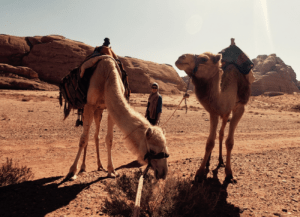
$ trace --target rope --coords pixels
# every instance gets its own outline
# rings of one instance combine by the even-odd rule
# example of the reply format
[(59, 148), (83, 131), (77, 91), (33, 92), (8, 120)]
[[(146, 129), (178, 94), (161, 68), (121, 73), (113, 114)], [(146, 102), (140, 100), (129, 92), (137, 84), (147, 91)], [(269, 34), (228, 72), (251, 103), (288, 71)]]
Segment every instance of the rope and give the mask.
[(166, 122), (162, 125), (161, 126), (161, 127), (165, 125), (171, 118), (178, 109), (180, 105), (185, 98), (183, 97), (182, 99), (175, 110)]
[(190, 77), (187, 85), (186, 91), (182, 99), (173, 113), (163, 125), (161, 125), (161, 127), (165, 125), (171, 118), (175, 113), (177, 111), (183, 100), (185, 100), (186, 110), (186, 114), (187, 112), (187, 107), (188, 109), (187, 105), (187, 101), (186, 100), (189, 96), (188, 92), (187, 94), (189, 87), (191, 78)]

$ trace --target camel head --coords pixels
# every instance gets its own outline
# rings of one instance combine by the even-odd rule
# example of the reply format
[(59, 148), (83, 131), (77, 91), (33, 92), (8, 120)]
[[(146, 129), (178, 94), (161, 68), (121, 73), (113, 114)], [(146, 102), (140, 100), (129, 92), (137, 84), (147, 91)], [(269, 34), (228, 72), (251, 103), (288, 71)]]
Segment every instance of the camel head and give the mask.
[(155, 127), (150, 126), (146, 131), (145, 134), (146, 138), (145, 140), (147, 144), (145, 144), (147, 148), (147, 152), (144, 158), (144, 160), (150, 160), (151, 166), (154, 171), (154, 172), (156, 179), (161, 179), (159, 178), (165, 179), (168, 171), (167, 157), (169, 156), (168, 151), (166, 145), (166, 139), (164, 133), (160, 127), (154, 126)]
[(183, 70), (187, 73), (188, 76), (192, 76), (193, 71), (196, 69), (195, 73), (195, 77), (197, 78), (201, 78), (208, 79), (210, 78), (215, 74), (211, 72), (213, 72), (221, 67), (221, 59), (222, 55), (220, 54), (215, 55), (209, 52), (205, 52), (205, 53), (198, 55), (189, 54), (185, 54), (179, 57), (175, 64), (178, 69)]

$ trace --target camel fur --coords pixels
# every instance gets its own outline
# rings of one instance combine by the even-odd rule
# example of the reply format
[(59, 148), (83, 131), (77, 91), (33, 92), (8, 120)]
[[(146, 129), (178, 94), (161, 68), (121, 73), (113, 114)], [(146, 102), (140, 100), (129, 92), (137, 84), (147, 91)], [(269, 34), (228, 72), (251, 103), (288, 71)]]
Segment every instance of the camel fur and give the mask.
[[(230, 158), (234, 143), (234, 132), (246, 108), (244, 108), (248, 101), (251, 93), (251, 84), (253, 81), (253, 74), (251, 70), (248, 76), (240, 73), (236, 66), (232, 64), (228, 65), (224, 71), (221, 68), (221, 54), (214, 55), (214, 54), (207, 52), (199, 55), (186, 54), (179, 57), (175, 64), (180, 70), (184, 70), (188, 76), (192, 77), (192, 81), (195, 86), (195, 93), (199, 101), (210, 115), (210, 132), (206, 144), (205, 155), (200, 167), (196, 173), (195, 180), (199, 181), (205, 178), (209, 170), (209, 163), (212, 150), (214, 148), (218, 123), (220, 116), (222, 122), (219, 134), (219, 163), (218, 168), (224, 166), (222, 156), (222, 143), (224, 135), (224, 130), (231, 112), (232, 112), (232, 116), (230, 123), (228, 136), (225, 143), (226, 145), (227, 153), (225, 170), (227, 182), (233, 179)], [(194, 68), (198, 67), (194, 74), (192, 76)]]
[[(130, 151), (137, 156), (138, 160), (142, 163), (146, 163), (147, 160), (144, 161), (145, 154), (150, 151), (157, 153), (163, 152), (167, 154), (168, 153), (165, 136), (161, 128), (156, 126), (152, 126), (142, 115), (130, 107), (124, 96), (124, 92), (125, 90), (121, 78), (121, 72), (116, 61), (112, 58), (106, 55), (100, 57), (103, 59), (98, 63), (94, 73), (91, 78), (87, 96), (87, 103), (84, 108), (83, 119), (83, 131), (80, 139), (78, 152), (74, 162), (70, 169), (66, 179), (75, 179), (76, 175), (78, 162), (82, 151), (85, 150), (80, 172), (86, 171), (85, 159), (88, 142), (89, 130), (93, 119), (95, 120), (96, 128), (94, 136), (97, 154), (97, 160), (98, 170), (104, 170), (100, 160), (99, 147), (99, 134), (100, 124), (102, 117), (103, 110), (107, 108), (108, 114), (108, 130), (105, 140), (107, 148), (108, 158), (108, 162), (107, 169), (109, 178), (117, 175), (114, 168), (111, 154), (111, 150), (113, 141), (113, 127), (115, 123), (118, 126), (124, 134), (127, 141), (127, 146)], [(151, 166), (155, 173), (156, 178), (165, 178), (168, 170), (166, 157), (162, 159), (155, 159), (151, 160)]]

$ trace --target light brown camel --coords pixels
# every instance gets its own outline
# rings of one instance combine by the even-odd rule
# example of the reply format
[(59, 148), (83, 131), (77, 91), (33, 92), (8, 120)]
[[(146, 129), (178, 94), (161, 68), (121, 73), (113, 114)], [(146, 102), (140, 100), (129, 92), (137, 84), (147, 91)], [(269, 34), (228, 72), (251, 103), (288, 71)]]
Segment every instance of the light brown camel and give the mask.
[(207, 52), (199, 55), (186, 54), (179, 57), (175, 64), (180, 70), (184, 70), (188, 76), (192, 77), (192, 81), (195, 86), (195, 92), (198, 99), (203, 106), (210, 115), (210, 132), (206, 144), (205, 155), (200, 167), (196, 173), (195, 180), (200, 181), (205, 178), (209, 170), (209, 163), (212, 150), (215, 144), (217, 126), (219, 117), (222, 119), (222, 124), (219, 133), (219, 163), (218, 167), (223, 166), (222, 153), (222, 143), (224, 135), (224, 130), (230, 114), (232, 111), (232, 117), (230, 121), (229, 132), (225, 144), (226, 144), (227, 154), (225, 170), (226, 176), (225, 180), (230, 181), (233, 179), (230, 158), (234, 143), (234, 133), (238, 123), (244, 112), (244, 106), (248, 102), (251, 92), (250, 88), (252, 80), (249, 83), (249, 78), (252, 74), (246, 76), (240, 73), (233, 63), (227, 66), (224, 72), (221, 68), (221, 54), (214, 55), (214, 54)]
[[(99, 149), (99, 134), (100, 124), (102, 117), (103, 110), (106, 108), (108, 112), (108, 131), (105, 139), (107, 147), (108, 157), (108, 162), (107, 169), (109, 178), (116, 175), (111, 154), (111, 150), (113, 139), (113, 127), (115, 123), (124, 134), (127, 141), (127, 147), (133, 154), (137, 155), (139, 162), (143, 163), (147, 162), (151, 159), (151, 166), (154, 171), (157, 179), (166, 177), (168, 170), (167, 163), (168, 151), (166, 145), (166, 140), (163, 132), (161, 128), (156, 126), (152, 126), (142, 115), (130, 107), (124, 96), (124, 87), (121, 78), (121, 73), (116, 61), (111, 57), (104, 55), (98, 64), (91, 78), (87, 96), (87, 103), (84, 108), (83, 119), (83, 132), (80, 138), (78, 153), (72, 166), (71, 167), (66, 179), (76, 179), (77, 166), (82, 151), (85, 151), (80, 172), (84, 172), (86, 168), (85, 162), (86, 150), (88, 143), (89, 129), (94, 118), (96, 126), (94, 137), (97, 153), (97, 158), (98, 170), (104, 170), (100, 160)], [(150, 156), (149, 159), (144, 157)]]

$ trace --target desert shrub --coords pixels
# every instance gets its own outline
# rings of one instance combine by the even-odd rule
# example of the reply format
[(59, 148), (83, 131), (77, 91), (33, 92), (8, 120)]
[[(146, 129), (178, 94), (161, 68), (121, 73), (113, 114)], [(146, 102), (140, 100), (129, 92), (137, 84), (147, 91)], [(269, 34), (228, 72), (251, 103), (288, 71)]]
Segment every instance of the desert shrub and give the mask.
[(13, 184), (21, 183), (22, 182), (27, 181), (34, 177), (34, 175), (31, 170), (32, 169), (25, 166), (21, 166), (21, 167), (16, 163), (13, 165), (12, 159), (8, 159), (8, 157), (6, 163), (3, 164), (0, 169), (0, 186), (5, 186)]
[[(213, 211), (216, 206), (219, 199), (219, 193), (210, 191), (210, 187), (203, 184), (192, 185), (192, 177), (185, 178), (175, 177), (168, 177), (163, 184), (156, 182), (152, 175), (147, 175), (144, 180), (144, 184), (143, 188), (141, 201), (140, 216), (175, 216), (173, 217), (182, 216), (206, 216)], [(105, 190), (108, 192), (108, 196), (105, 200), (103, 208), (103, 212), (111, 216), (132, 216), (133, 212), (138, 183), (138, 180), (143, 171), (137, 171), (131, 176), (123, 174), (114, 182), (108, 185)]]

